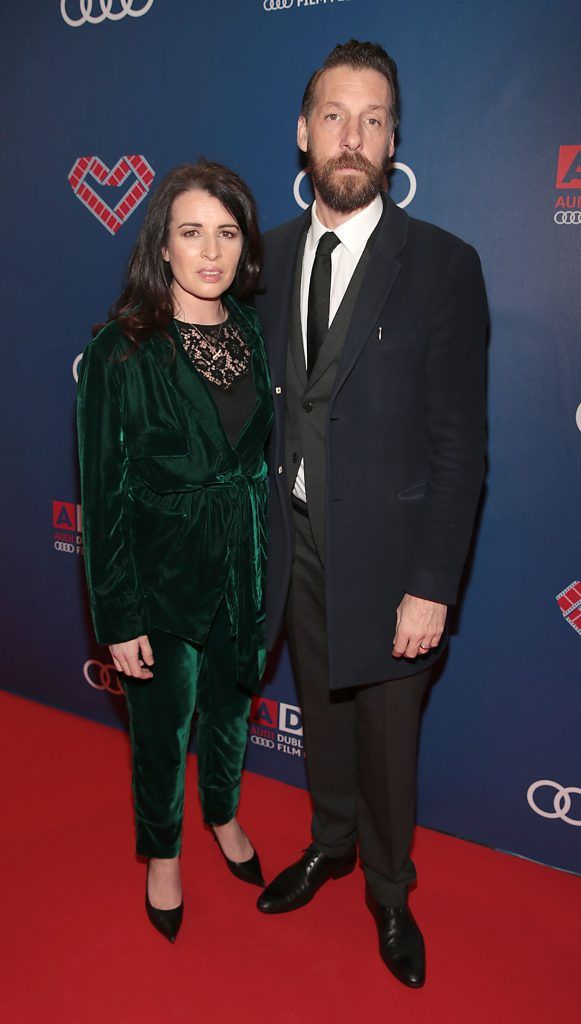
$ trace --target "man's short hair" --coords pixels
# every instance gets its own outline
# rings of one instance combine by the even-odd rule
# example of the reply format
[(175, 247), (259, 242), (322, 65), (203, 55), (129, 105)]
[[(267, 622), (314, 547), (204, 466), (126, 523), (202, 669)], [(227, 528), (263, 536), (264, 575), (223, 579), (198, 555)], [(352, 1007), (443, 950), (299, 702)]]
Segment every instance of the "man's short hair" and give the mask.
[(321, 67), (314, 72), (306, 87), (303, 98), (301, 112), (302, 116), (308, 121), (315, 103), (317, 84), (322, 74), (327, 70), (341, 66), (346, 66), (356, 70), (375, 70), (384, 76), (390, 88), (391, 104), (389, 115), (392, 130), (394, 130), (399, 120), (399, 95), (396, 63), (379, 43), (361, 42), (353, 38), (347, 42), (336, 46), (329, 54)]

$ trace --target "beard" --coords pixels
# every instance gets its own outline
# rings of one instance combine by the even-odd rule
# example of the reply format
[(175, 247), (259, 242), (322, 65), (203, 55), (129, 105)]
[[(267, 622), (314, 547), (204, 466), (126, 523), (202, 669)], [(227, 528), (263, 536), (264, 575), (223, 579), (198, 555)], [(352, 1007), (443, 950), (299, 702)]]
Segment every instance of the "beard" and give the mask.
[[(349, 213), (369, 205), (378, 194), (385, 180), (385, 165), (377, 166), (359, 153), (346, 153), (339, 157), (321, 162), (316, 160), (312, 151), (307, 148), (307, 157), (310, 169), (312, 183), (324, 203), (330, 208), (339, 213)], [(353, 169), (362, 172), (356, 175), (337, 175), (336, 172), (346, 168)]]

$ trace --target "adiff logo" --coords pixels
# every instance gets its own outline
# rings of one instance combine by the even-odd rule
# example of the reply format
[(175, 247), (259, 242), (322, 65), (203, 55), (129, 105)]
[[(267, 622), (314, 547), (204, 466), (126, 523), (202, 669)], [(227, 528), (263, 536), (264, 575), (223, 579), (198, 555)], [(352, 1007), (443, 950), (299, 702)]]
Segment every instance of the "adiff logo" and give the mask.
[(556, 182), (556, 188), (561, 189), (581, 189), (581, 145), (574, 146), (561, 146), (559, 152)]
[(555, 186), (558, 192), (555, 204), (554, 222), (559, 225), (581, 225), (581, 145), (566, 145), (559, 148)]
[[(156, 173), (142, 155), (123, 155), (110, 170), (98, 156), (90, 156), (78, 157), (68, 175), (68, 180), (76, 196), (104, 226), (113, 236), (146, 196)], [(113, 208), (99, 196), (88, 179), (90, 177), (102, 186), (120, 188), (132, 175), (135, 179)]]
[(253, 702), (250, 719), (250, 723), (303, 736), (302, 722), (302, 713), (300, 707), (264, 698), (255, 698)]
[(557, 595), (556, 599), (559, 607), (565, 619), (572, 628), (581, 636), (581, 581), (573, 581), (567, 588)]
[(74, 503), (53, 500), (52, 505), (53, 525), (55, 529), (64, 530), (74, 532), (81, 532), (82, 528), (82, 519), (81, 506)]
[(295, 757), (304, 758), (305, 754), (303, 738), (302, 710), (297, 706), (262, 697), (254, 697), (250, 717), (250, 742), (255, 746), (262, 747)]
[(53, 541), (54, 549), (62, 553), (77, 554), (82, 554), (82, 513), (81, 506), (77, 504), (60, 500), (52, 500), (52, 523), (54, 532)]

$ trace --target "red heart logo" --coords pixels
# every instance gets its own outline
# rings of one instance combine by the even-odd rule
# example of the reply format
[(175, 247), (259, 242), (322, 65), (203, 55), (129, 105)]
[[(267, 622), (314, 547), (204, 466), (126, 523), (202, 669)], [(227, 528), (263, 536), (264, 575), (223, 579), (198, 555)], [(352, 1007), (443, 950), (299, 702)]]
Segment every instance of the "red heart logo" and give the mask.
[[(155, 173), (143, 155), (126, 155), (121, 157), (111, 170), (96, 156), (78, 157), (68, 175), (68, 180), (75, 194), (109, 231), (114, 235), (147, 194), (153, 180)], [(136, 179), (117, 204), (112, 208), (99, 197), (86, 179), (90, 175), (102, 185), (117, 187), (122, 186), (131, 174), (135, 174)]]

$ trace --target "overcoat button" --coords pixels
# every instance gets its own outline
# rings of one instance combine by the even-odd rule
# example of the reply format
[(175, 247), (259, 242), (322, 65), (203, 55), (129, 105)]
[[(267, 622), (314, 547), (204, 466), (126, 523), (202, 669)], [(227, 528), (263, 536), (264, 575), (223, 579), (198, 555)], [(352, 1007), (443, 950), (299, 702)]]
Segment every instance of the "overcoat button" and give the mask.
[(309, 413), (313, 410), (313, 403), (309, 401), (307, 401), (303, 403), (303, 408), (304, 412)]
[(275, 393), (278, 395), (282, 394), (282, 388), (278, 386), (275, 389)]
[(283, 467), (282, 465), (278, 467), (278, 473), (281, 474), (283, 473)]

